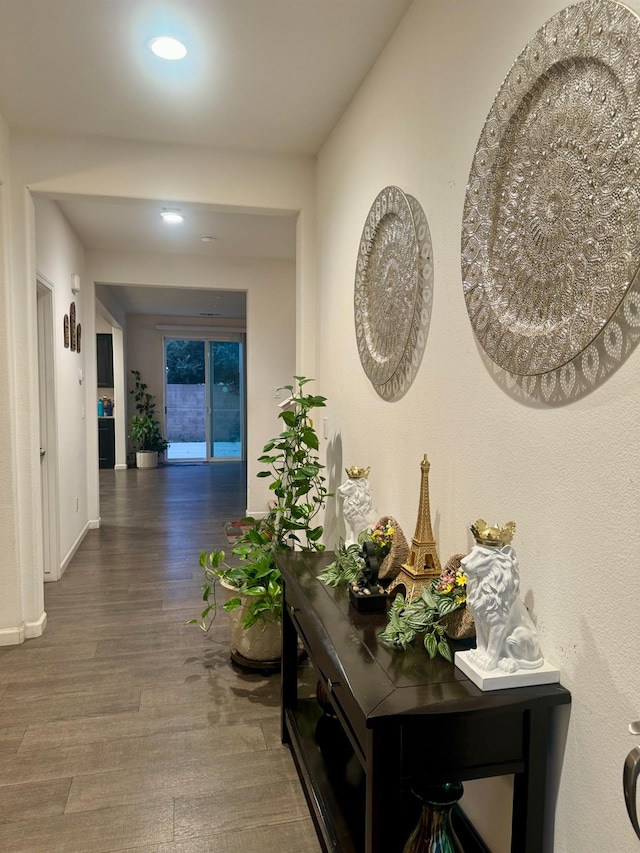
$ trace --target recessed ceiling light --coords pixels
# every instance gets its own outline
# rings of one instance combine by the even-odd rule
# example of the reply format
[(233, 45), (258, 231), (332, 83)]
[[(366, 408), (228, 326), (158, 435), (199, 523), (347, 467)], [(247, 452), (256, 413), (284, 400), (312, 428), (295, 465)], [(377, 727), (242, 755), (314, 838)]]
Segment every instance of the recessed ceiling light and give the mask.
[(155, 55), (163, 59), (170, 60), (180, 60), (186, 56), (187, 50), (184, 44), (176, 39), (168, 36), (159, 36), (152, 39), (149, 44), (150, 48)]
[(164, 221), (171, 224), (177, 224), (183, 222), (184, 216), (177, 210), (163, 210), (160, 214)]
[(201, 242), (209, 243), (213, 242), (216, 238), (213, 236), (208, 235), (204, 235), (200, 237)]

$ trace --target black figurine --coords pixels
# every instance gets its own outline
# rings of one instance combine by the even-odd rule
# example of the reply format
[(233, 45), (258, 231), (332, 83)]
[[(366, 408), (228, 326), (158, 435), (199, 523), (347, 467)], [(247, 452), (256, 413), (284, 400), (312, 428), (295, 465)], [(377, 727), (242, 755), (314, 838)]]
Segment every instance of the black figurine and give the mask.
[(386, 608), (387, 596), (383, 589), (378, 582), (379, 564), (375, 546), (372, 541), (365, 541), (362, 548), (361, 554), (366, 565), (358, 578), (349, 588), (350, 601), (359, 611), (381, 611)]

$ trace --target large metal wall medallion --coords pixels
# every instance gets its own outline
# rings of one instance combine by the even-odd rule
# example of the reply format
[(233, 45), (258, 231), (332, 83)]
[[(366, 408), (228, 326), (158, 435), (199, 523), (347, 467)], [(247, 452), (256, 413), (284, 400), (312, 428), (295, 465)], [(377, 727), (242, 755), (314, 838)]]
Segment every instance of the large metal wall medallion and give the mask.
[(357, 345), (362, 365), (378, 394), (385, 400), (394, 401), (400, 399), (411, 385), (417, 373), (425, 347), (431, 313), (433, 282), (433, 265), (430, 233), (425, 214), (416, 199), (394, 186), (388, 186), (378, 194), (368, 214), (360, 241), (354, 289), (354, 314)]
[(557, 13), (535, 35), (512, 66), (492, 106), (478, 142), (466, 192), (462, 232), (462, 278), (467, 309), (478, 340), (491, 359), (501, 367), (517, 375), (542, 375), (569, 363), (602, 333), (612, 319), (624, 311), (625, 297), (637, 273), (640, 259), (640, 19), (628, 8), (612, 0), (586, 0)]

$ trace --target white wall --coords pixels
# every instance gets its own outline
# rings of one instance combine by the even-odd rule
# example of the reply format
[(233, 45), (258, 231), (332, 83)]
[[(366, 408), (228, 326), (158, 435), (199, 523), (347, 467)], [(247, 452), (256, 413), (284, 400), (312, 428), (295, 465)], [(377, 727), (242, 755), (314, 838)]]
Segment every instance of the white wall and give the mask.
[[(58, 499), (60, 558), (60, 570), (64, 570), (87, 529), (89, 519), (87, 481), (87, 413), (93, 427), (97, 430), (95, 398), (95, 383), (88, 394), (86, 373), (87, 352), (95, 348), (95, 335), (90, 333), (94, 320), (94, 308), (82, 286), (84, 278), (84, 250), (78, 238), (54, 201), (38, 197), (35, 201), (36, 249), (36, 270), (53, 285), (56, 421), (57, 427)], [(76, 306), (76, 320), (82, 327), (82, 345), (80, 353), (63, 346), (63, 317), (69, 314), (72, 300)], [(71, 290), (71, 273), (79, 273), (81, 280), (80, 293), (74, 294)], [(84, 375), (80, 382), (80, 371)]]
[[(4, 404), (0, 408), (0, 437), (4, 451), (0, 456), (0, 562), (0, 645), (19, 642), (25, 638), (25, 620), (38, 618), (43, 612), (42, 579), (42, 561), (39, 569), (40, 595), (35, 592), (37, 575), (37, 543), (32, 536), (32, 565), (27, 577), (22, 576), (18, 530), (20, 507), (29, 503), (24, 490), (19, 493), (18, 472), (21, 461), (30, 470), (30, 460), (24, 453), (24, 446), (19, 443), (18, 425), (27, 407), (13, 380), (16, 359), (20, 360), (21, 352), (14, 349), (11, 331), (14, 324), (10, 250), (9, 181), (9, 133), (5, 121), (0, 115), (0, 374)], [(23, 607), (21, 588), (26, 583), (32, 591), (29, 614)]]
[[(503, 523), (514, 518), (519, 526), (514, 543), (520, 559), (523, 593), (533, 610), (546, 655), (562, 668), (562, 682), (573, 694), (573, 703), (557, 807), (555, 851), (636, 851), (639, 847), (625, 813), (621, 787), (621, 765), (634, 740), (627, 733), (628, 721), (640, 718), (640, 644), (638, 640), (637, 554), (640, 550), (638, 472), (640, 468), (640, 350), (636, 350), (613, 376), (589, 395), (561, 407), (545, 406), (527, 398), (515, 399), (491, 375), (479, 353), (463, 300), (460, 265), (460, 232), (466, 182), (479, 135), (498, 88), (521, 49), (544, 21), (565, 5), (564, 0), (528, 1), (416, 0), (320, 154), (317, 179), (319, 240), (318, 391), (328, 396), (332, 435), (329, 469), (337, 479), (344, 465), (372, 465), (370, 478), (378, 511), (396, 516), (408, 536), (414, 532), (422, 454), (429, 454), (432, 515), (441, 558), (470, 548), (469, 524), (480, 516)], [(435, 266), (433, 312), (425, 355), (415, 384), (400, 402), (382, 402), (364, 375), (357, 352), (353, 321), (353, 282), (360, 235), (371, 203), (381, 188), (394, 183), (419, 200), (430, 222)], [(474, 784), (466, 803), (496, 853), (507, 849), (507, 785)], [(627, 4), (640, 12), (639, 0)]]
[[(93, 281), (104, 283), (233, 290), (246, 292), (247, 420), (247, 512), (253, 514), (264, 512), (270, 495), (265, 481), (255, 477), (260, 468), (256, 462), (266, 441), (280, 431), (274, 389), (290, 382), (296, 369), (295, 332), (296, 326), (296, 273), (294, 262), (250, 259), (211, 259), (200, 255), (89, 251), (87, 255), (87, 273)], [(184, 318), (136, 317), (132, 315), (127, 318), (127, 349), (131, 368), (138, 368), (160, 403), (163, 395), (162, 374), (162, 333), (154, 330), (157, 323), (195, 323)], [(140, 340), (141, 325), (150, 332)], [(195, 325), (208, 325), (199, 317)], [(211, 325), (224, 325), (218, 320)]]

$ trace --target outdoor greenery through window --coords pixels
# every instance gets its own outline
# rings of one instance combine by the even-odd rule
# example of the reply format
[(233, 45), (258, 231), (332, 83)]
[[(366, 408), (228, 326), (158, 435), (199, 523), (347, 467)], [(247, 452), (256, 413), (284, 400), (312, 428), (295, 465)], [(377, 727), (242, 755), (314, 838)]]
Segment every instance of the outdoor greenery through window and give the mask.
[(243, 398), (242, 344), (238, 341), (213, 341), (173, 338), (165, 340), (165, 352), (168, 455), (169, 460), (192, 459), (239, 459), (243, 458), (242, 441), (244, 415)]

